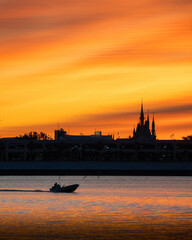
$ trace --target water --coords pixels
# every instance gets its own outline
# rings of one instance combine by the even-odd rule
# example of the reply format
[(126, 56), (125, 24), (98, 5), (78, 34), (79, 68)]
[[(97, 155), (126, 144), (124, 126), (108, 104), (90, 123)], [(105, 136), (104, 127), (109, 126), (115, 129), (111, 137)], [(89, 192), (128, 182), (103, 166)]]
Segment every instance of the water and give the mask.
[(46, 192), (59, 178), (54, 176), (0, 176), (0, 189), (43, 190), (44, 192), (0, 192), (0, 239), (107, 239), (188, 239), (192, 239), (192, 177), (163, 177), (121, 176), (89, 177), (84, 178), (79, 176), (61, 177), (61, 183), (70, 184), (79, 183), (80, 186), (75, 193), (56, 193)]

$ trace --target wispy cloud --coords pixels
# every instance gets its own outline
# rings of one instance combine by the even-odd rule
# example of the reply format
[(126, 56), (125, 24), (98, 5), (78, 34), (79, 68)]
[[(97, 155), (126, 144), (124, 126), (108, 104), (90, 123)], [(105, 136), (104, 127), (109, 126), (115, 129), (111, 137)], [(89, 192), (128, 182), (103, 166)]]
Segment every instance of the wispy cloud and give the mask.
[[(109, 113), (93, 114), (82, 116), (82, 120), (85, 120), (86, 118), (86, 121), (93, 120), (97, 122), (98, 121), (104, 121), (109, 120), (113, 122), (113, 121), (120, 120), (120, 121), (123, 119), (128, 121), (130, 118), (135, 119), (136, 116), (139, 120), (140, 109), (137, 110), (139, 111), (132, 111), (114, 112)], [(181, 114), (188, 113), (192, 113), (192, 104), (188, 104), (186, 105), (170, 106), (162, 107), (158, 107), (151, 109), (150, 109), (149, 113), (150, 115), (154, 112), (159, 115), (159, 114), (163, 114), (166, 118), (166, 115), (164, 114), (168, 114), (170, 113), (174, 115), (175, 114)], [(76, 120), (78, 121), (81, 120), (81, 119)], [(146, 113), (144, 114), (147, 114), (147, 110)]]
[(162, 113), (163, 114), (171, 113), (172, 114), (176, 114), (180, 113), (178, 114), (187, 113), (192, 113), (192, 104), (188, 104), (186, 105), (172, 106), (162, 107), (155, 109), (156, 112), (160, 114)]

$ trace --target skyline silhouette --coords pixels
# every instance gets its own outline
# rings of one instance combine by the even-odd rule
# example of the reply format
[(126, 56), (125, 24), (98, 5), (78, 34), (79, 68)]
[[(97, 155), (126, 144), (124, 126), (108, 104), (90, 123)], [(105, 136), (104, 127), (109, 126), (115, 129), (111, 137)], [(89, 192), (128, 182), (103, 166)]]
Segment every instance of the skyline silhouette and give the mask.
[[(105, 136), (110, 134), (115, 136), (115, 138), (121, 137), (126, 138), (134, 136), (134, 130), (136, 130), (139, 120), (141, 117), (139, 112), (125, 112), (109, 114), (99, 115), (88, 115), (78, 121), (64, 122), (50, 124), (13, 127), (5, 127), (5, 130), (1, 125), (1, 138), (21, 136), (23, 134), (31, 132), (43, 132), (47, 134), (53, 138), (55, 130), (60, 128), (60, 127), (66, 130), (68, 134), (72, 134), (79, 135), (83, 134), (88, 135), (92, 134), (96, 130), (102, 131)], [(160, 109), (160, 112), (155, 112), (156, 117), (155, 120), (155, 127), (157, 131), (155, 129), (155, 136), (158, 131), (158, 139), (182, 139), (187, 136), (191, 135), (191, 124), (185, 126), (188, 131), (180, 132), (180, 136), (174, 133), (177, 126), (173, 124), (171, 128), (165, 125), (163, 129), (167, 131), (165, 132), (171, 134), (165, 134), (162, 138), (161, 127), (158, 126), (159, 122), (159, 116), (161, 116), (162, 111), (166, 112), (170, 114), (176, 110), (167, 108), (164, 110)], [(150, 118), (150, 124), (152, 124), (152, 120), (154, 119), (154, 112), (143, 110), (143, 114), (145, 115), (144, 119), (146, 120)], [(123, 126), (123, 128), (128, 127), (122, 131), (122, 123), (119, 123), (124, 119), (126, 123)], [(8, 129), (8, 135), (2, 136), (4, 132), (7, 133), (6, 129)], [(189, 105), (185, 109), (190, 112)], [(112, 124), (108, 123), (112, 120)], [(153, 126), (149, 126), (149, 128)], [(153, 130), (149, 130), (150, 132)], [(183, 128), (180, 129), (183, 130)]]
[[(95, 127), (94, 131), (86, 133), (86, 135), (82, 130), (80, 133), (76, 133), (72, 132), (71, 134), (70, 128), (68, 123), (68, 128), (66, 128), (60, 127), (60, 123), (58, 121), (57, 128), (54, 129), (54, 133), (50, 134), (43, 132), (41, 128), (38, 133), (38, 130), (34, 130), (27, 131), (24, 133), (20, 133), (16, 136), (11, 136), (14, 138), (22, 139), (45, 140), (53, 140), (56, 136), (56, 131), (61, 132), (66, 134), (64, 135), (71, 135), (82, 136), (87, 135), (93, 136), (92, 134), (100, 133), (101, 135), (112, 136), (110, 137), (114, 139), (123, 138), (132, 139), (137, 141), (143, 141), (148, 140), (146, 141), (163, 140), (176, 140), (175, 135), (174, 133), (170, 135), (170, 137), (166, 139), (162, 139), (158, 138), (156, 130), (155, 116), (154, 111), (151, 115), (148, 109), (147, 113), (144, 109), (143, 104), (143, 99), (141, 103), (140, 116), (138, 113), (138, 120), (131, 132), (132, 133), (128, 136), (120, 136), (119, 132), (118, 131), (118, 127), (116, 130), (116, 134), (111, 132), (103, 132), (102, 129), (96, 129)], [(190, 132), (186, 135), (181, 137), (180, 139), (185, 140), (190, 140), (192, 136)], [(2, 138), (1, 135), (0, 138)]]

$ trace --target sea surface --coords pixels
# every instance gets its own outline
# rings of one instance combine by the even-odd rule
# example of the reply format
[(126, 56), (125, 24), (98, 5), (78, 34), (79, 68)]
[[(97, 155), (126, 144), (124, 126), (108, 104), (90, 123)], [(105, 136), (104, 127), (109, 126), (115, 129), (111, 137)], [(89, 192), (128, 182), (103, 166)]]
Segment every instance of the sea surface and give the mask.
[[(192, 177), (136, 176), (89, 176), (85, 177), (79, 176), (0, 176), (0, 235), (0, 239), (93, 239), (127, 239), (192, 239)], [(81, 186), (73, 193), (52, 193), (47, 191), (54, 183), (59, 182), (64, 185), (77, 183)], [(15, 190), (31, 190), (31, 192), (18, 191), (1, 191), (2, 189)], [(32, 192), (34, 190), (43, 190), (43, 192)]]

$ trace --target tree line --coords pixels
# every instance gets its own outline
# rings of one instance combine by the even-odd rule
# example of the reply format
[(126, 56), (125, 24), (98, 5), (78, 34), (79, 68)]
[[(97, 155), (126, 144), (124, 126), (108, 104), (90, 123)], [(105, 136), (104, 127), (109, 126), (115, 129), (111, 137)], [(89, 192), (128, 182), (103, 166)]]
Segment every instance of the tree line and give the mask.
[[(35, 131), (32, 131), (28, 133), (23, 134), (25, 135), (20, 135), (15, 138), (22, 139), (38, 140), (52, 140), (54, 139), (47, 134), (48, 133), (41, 132), (39, 133)], [(187, 140), (192, 141), (192, 135), (190, 135), (182, 137), (183, 140)], [(130, 136), (129, 139), (131, 139)]]
[(182, 137), (183, 140), (190, 140), (191, 142), (192, 138), (192, 135), (189, 135), (185, 137)]
[(50, 137), (47, 133), (41, 132), (39, 133), (35, 131), (31, 131), (31, 132), (23, 134), (25, 135), (20, 135), (16, 137), (19, 139), (24, 139), (29, 140), (27, 139), (34, 140), (53, 140), (52, 137)]

